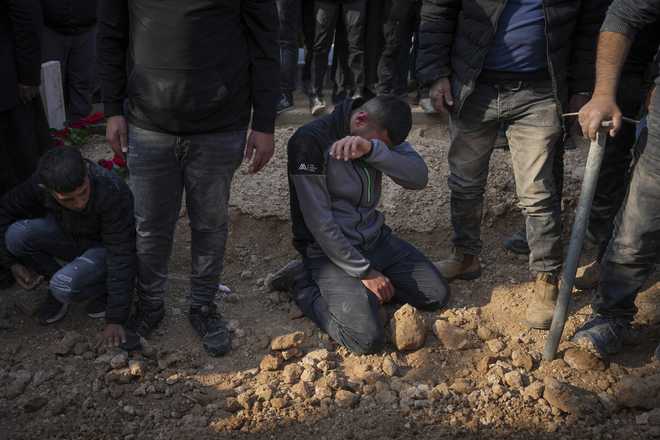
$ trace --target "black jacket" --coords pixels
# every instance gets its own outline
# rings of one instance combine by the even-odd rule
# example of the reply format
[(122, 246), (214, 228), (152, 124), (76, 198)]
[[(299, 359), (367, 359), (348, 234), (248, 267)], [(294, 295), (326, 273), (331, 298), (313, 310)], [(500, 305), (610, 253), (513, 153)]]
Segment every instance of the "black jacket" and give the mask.
[[(92, 188), (89, 203), (83, 212), (77, 212), (65, 209), (54, 200), (46, 190), (39, 186), (39, 177), (35, 174), (28, 180), (10, 191), (0, 200), (0, 237), (4, 237), (10, 225), (21, 219), (38, 218), (53, 215), (64, 233), (68, 235), (83, 248), (101, 242), (107, 251), (107, 281), (108, 299), (106, 313), (106, 321), (114, 323), (123, 323), (128, 319), (136, 270), (135, 223), (133, 209), (133, 197), (126, 183), (117, 175), (89, 161), (88, 168)], [(7, 251), (4, 239), (0, 243), (0, 266), (9, 267), (16, 259)]]
[[(473, 89), (493, 40), (498, 22), (507, 0), (425, 0), (422, 8), (420, 30), (420, 44), (417, 62), (418, 78), (422, 83), (430, 84), (440, 78), (451, 77), (458, 111)], [(570, 92), (591, 91), (593, 86), (595, 53), (598, 32), (610, 0), (543, 0), (546, 23), (546, 37), (549, 69), (557, 97), (562, 103)]]
[(99, 6), (97, 51), (102, 92), (106, 116), (122, 114), (123, 100), (128, 97), (128, 118), (131, 123), (146, 129), (177, 134), (215, 132), (241, 130), (248, 126), (252, 112), (252, 128), (258, 131), (273, 133), (276, 103), (279, 96), (279, 78), (278, 18), (274, 0), (100, 0)]
[(41, 47), (41, 35), (42, 27), (41, 8), (38, 0), (0, 0), (0, 111), (11, 109), (18, 104), (18, 84), (33, 85), (40, 85)]
[(44, 18), (44, 24), (48, 27), (60, 33), (64, 34), (73, 35), (82, 33), (90, 29), (96, 22), (96, 16), (98, 0), (41, 0)]

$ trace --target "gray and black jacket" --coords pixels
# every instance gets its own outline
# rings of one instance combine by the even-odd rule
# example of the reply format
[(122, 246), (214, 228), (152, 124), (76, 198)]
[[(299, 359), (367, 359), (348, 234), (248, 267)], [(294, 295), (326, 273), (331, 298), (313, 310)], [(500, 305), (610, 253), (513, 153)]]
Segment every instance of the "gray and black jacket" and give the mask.
[(424, 161), (409, 143), (405, 142), (392, 148), (379, 141), (372, 140), (372, 152), (361, 159), (347, 162), (333, 159), (328, 155), (334, 142), (349, 135), (349, 121), (352, 110), (360, 106), (362, 101), (346, 100), (331, 114), (318, 119), (298, 129), (288, 143), (288, 167), (294, 247), (305, 257), (311, 258), (325, 256), (351, 276), (362, 278), (371, 270), (370, 261), (364, 256), (363, 251), (372, 248), (381, 236), (384, 225), (384, 215), (376, 209), (380, 200), (383, 173), (405, 189), (423, 189), (428, 183), (428, 169)]

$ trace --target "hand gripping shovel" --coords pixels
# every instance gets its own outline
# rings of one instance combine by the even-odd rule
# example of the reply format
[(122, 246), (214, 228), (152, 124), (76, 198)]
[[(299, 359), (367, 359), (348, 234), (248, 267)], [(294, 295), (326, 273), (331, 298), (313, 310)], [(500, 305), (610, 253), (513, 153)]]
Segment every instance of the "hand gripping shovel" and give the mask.
[(602, 128), (598, 131), (596, 140), (591, 142), (575, 218), (572, 230), (567, 256), (565, 260), (558, 295), (551, 326), (546, 342), (543, 355), (545, 360), (550, 361), (554, 359), (559, 345), (564, 328), (572, 289), (574, 285), (576, 273), (583, 245), (593, 200), (596, 189), (601, 166), (604, 154), (607, 132), (603, 129), (613, 126), (611, 121), (602, 122)]

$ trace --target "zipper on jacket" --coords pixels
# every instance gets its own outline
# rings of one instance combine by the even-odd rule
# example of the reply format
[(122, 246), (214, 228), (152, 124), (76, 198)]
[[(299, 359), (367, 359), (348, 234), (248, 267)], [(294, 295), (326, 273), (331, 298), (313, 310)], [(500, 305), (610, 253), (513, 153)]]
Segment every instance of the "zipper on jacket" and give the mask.
[(363, 171), (364, 171), (367, 178), (367, 203), (370, 204), (372, 203), (373, 181), (367, 167), (366, 166), (362, 166)]
[(366, 240), (359, 228), (362, 223), (363, 223), (364, 219), (362, 214), (360, 210), (360, 206), (361, 206), (364, 193), (364, 181), (355, 164), (355, 161), (352, 161), (351, 163), (354, 170), (358, 176), (360, 180), (361, 185), (360, 186), (360, 196), (358, 204), (356, 211), (358, 213), (360, 220), (356, 228), (357, 233), (360, 235), (362, 244), (366, 244)]

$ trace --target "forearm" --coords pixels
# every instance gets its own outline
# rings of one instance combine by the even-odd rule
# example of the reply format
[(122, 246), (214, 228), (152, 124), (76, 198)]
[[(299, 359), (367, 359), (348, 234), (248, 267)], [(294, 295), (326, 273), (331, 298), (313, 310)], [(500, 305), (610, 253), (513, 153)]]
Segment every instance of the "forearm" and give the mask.
[(392, 149), (388, 147), (383, 143), (379, 141), (372, 141), (372, 151), (365, 159), (366, 163), (385, 174), (401, 186), (407, 189), (423, 189), (428, 184), (428, 169), (425, 162), (413, 148), (408, 143), (404, 143)]
[(619, 78), (628, 52), (632, 43), (631, 39), (625, 34), (614, 32), (603, 32), (600, 34), (597, 52), (596, 69), (596, 82), (593, 95), (598, 96), (616, 97)]

